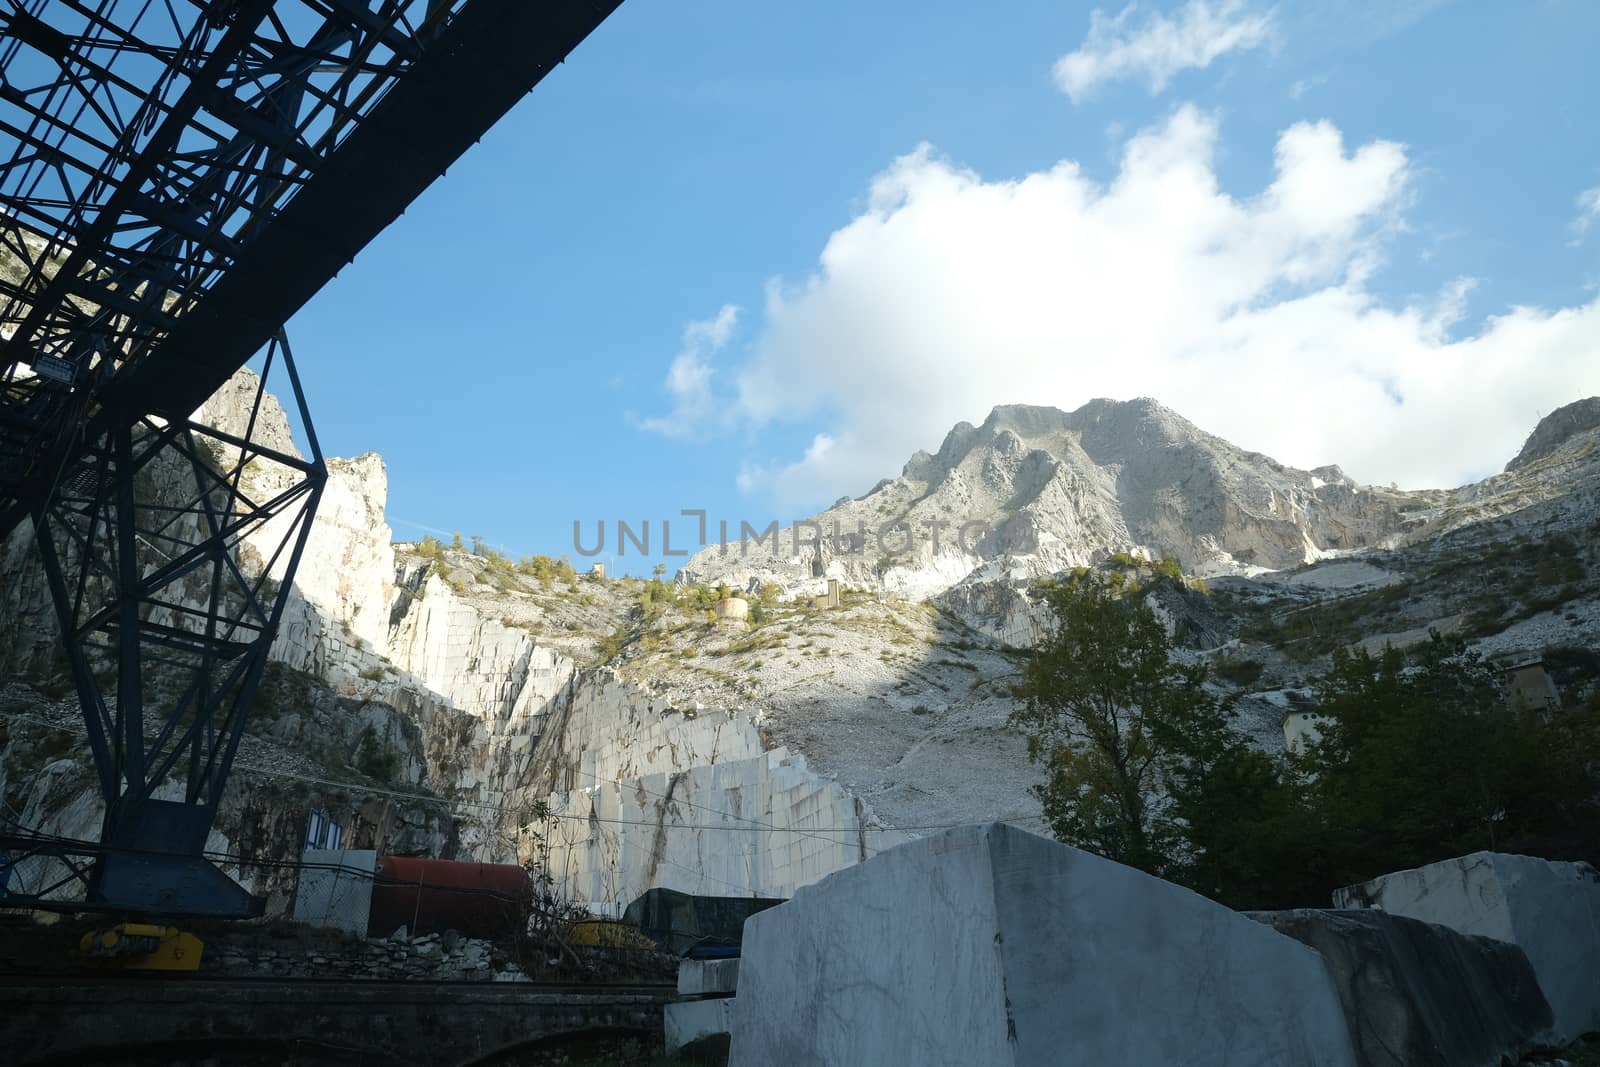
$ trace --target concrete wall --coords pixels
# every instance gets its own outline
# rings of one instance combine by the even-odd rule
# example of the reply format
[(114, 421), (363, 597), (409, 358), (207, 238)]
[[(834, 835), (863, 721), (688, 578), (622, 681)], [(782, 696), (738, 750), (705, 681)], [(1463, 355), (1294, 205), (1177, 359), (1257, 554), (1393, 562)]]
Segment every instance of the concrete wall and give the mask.
[(305, 851), (294, 904), (293, 918), (314, 927), (335, 929), (362, 937), (366, 936), (377, 855), (375, 850), (314, 850)]

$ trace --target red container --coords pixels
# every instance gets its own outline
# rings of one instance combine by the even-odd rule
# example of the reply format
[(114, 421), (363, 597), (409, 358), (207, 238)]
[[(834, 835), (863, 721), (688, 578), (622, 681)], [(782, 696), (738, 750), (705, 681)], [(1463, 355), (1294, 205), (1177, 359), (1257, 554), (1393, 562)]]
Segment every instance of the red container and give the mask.
[(534, 893), (531, 879), (524, 867), (508, 864), (486, 864), (415, 857), (387, 856), (377, 860), (369, 916), (369, 936), (388, 936), (403, 925), (412, 936), (453, 929), (464, 935), (483, 938), (503, 936), (521, 931)]

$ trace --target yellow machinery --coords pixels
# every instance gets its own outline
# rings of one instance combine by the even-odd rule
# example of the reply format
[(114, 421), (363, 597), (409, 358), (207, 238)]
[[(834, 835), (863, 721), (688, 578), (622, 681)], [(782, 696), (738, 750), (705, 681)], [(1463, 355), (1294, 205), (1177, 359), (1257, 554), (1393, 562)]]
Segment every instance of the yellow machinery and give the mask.
[(92, 961), (121, 969), (138, 970), (193, 971), (198, 969), (204, 944), (195, 936), (172, 927), (135, 923), (122, 923), (110, 928), (86, 933), (80, 941), (80, 952)]
[(568, 944), (577, 946), (594, 947), (655, 949), (655, 944), (631, 926), (621, 922), (599, 919), (586, 919), (571, 923), (566, 930)]

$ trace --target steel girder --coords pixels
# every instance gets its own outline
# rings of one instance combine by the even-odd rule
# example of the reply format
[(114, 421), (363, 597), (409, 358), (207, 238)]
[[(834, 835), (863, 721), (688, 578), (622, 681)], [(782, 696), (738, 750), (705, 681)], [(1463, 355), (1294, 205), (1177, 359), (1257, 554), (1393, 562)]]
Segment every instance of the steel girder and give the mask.
[(192, 410), (263, 346), (302, 305), (609, 14), (618, 0), (15, 0), (0, 24), (0, 536), (10, 530), (51, 488), (88, 426), (129, 425), (147, 413), (180, 416)]
[[(190, 415), (273, 338), (304, 303), (620, 4), (620, 0), (12, 0), (0, 14), (0, 539), (31, 515), (108, 810), (88, 889), (91, 905), (173, 913), (245, 914), (254, 904), (200, 856), (325, 476), (319, 453), (299, 464)], [(273, 595), (247, 577), (237, 557), (242, 541), (297, 507)], [(187, 463), (196, 485), (188, 506), (173, 511), (141, 481), (172, 462)], [(251, 459), (299, 471), (298, 487), (255, 500), (240, 475)], [(153, 794), (176, 777), (185, 782), (182, 800)], [(65, 855), (68, 870), (85, 870), (82, 852)], [(179, 588), (209, 575), (205, 588)]]
[[(224, 412), (170, 420), (152, 417), (107, 431), (87, 443), (51, 498), (33, 514), (35, 535), (106, 807), (98, 859), (83, 902), (89, 908), (241, 917), (259, 912), (258, 903), (201, 857), (269, 652), (291, 594), (290, 582), (306, 543), (327, 473), (287, 344), (281, 336), (271, 345), (248, 414)], [(286, 442), (257, 440), (268, 373), (282, 367), (312, 454), (303, 458)]]

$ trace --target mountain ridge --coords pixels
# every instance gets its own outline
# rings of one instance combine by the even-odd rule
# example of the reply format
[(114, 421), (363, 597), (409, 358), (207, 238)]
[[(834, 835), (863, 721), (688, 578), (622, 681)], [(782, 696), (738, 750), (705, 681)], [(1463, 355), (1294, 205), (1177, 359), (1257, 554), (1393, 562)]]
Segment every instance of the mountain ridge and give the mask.
[[(934, 450), (913, 452), (897, 477), (883, 479), (863, 496), (843, 499), (809, 519), (825, 534), (812, 546), (796, 536), (728, 552), (711, 545), (695, 554), (682, 569), (684, 582), (720, 581), (739, 588), (771, 580), (791, 591), (820, 592), (830, 577), (851, 585), (924, 596), (938, 595), (964, 582), (1008, 575), (1034, 577), (1096, 562), (1116, 553), (1177, 560), (1186, 572), (1208, 577), (1282, 570), (1353, 552), (1397, 547), (1600, 481), (1600, 471), (1584, 443), (1600, 435), (1600, 397), (1574, 402), (1543, 418), (1505, 473), (1454, 489), (1409, 490), (1358, 483), (1333, 462), (1304, 471), (1210, 433), (1152, 398), (1092, 400), (1071, 411), (1037, 404), (998, 404), (979, 425), (959, 421)], [(908, 553), (889, 552), (873, 536), (894, 523), (951, 531), (975, 522), (985, 530), (977, 544), (961, 545), (948, 533), (937, 547), (927, 535)]]

